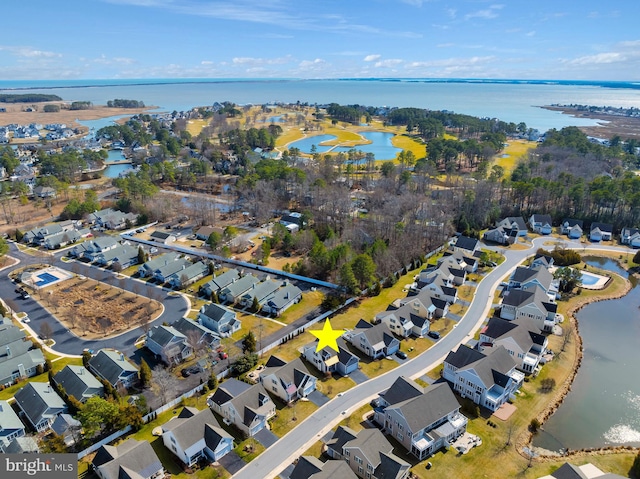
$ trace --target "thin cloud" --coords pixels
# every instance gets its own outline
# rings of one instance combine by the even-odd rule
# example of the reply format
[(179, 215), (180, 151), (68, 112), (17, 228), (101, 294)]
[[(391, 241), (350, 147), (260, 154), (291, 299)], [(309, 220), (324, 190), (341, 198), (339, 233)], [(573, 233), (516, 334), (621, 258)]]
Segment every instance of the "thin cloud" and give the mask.
[(400, 64), (404, 63), (404, 60), (400, 59), (385, 59), (387, 60), (383, 60), (376, 62), (374, 66), (377, 68), (391, 68), (395, 67)]
[(377, 54), (369, 54), (371, 55), (367, 55), (362, 61), (369, 62), (375, 61), (381, 58), (381, 55)]
[(0, 46), (0, 51), (6, 51), (13, 55), (18, 57), (29, 58), (58, 58), (62, 57), (62, 54), (54, 52), (41, 50), (26, 46)]
[(238, 65), (252, 65), (256, 66), (261, 65), (280, 65), (285, 64), (291, 62), (291, 56), (284, 56), (286, 57), (272, 58), (265, 58), (243, 57), (235, 57), (232, 59), (232, 63)]
[(495, 5), (490, 5), (488, 9), (479, 10), (474, 12), (469, 13), (465, 15), (465, 19), (467, 20), (475, 18), (486, 19), (493, 19), (498, 17), (498, 11), (502, 9), (505, 6), (501, 4), (493, 4)]

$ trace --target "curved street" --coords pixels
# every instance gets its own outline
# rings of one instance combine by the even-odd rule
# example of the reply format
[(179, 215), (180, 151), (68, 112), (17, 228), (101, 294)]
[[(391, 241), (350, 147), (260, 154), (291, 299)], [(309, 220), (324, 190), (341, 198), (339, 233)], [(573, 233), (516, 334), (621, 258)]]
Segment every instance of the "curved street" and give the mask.
[[(34, 256), (21, 252), (15, 243), (9, 243), (10, 247), (9, 255), (19, 260), (19, 263), (0, 272), (0, 295), (14, 312), (25, 312), (31, 320), (28, 325), (37, 335), (43, 324), (47, 323), (53, 332), (52, 338), (56, 343), (48, 349), (68, 355), (81, 355), (85, 348), (91, 349), (112, 348), (117, 349), (129, 356), (133, 354), (136, 349), (135, 342), (144, 332), (141, 326), (116, 336), (103, 339), (87, 340), (72, 333), (56, 320), (53, 315), (32, 298), (22, 299), (14, 292), (16, 284), (11, 281), (8, 276), (11, 271), (35, 263), (50, 262), (50, 257), (45, 258)], [(134, 284), (142, 296), (159, 300), (163, 306), (163, 313), (149, 325), (158, 325), (164, 322), (170, 323), (181, 317), (186, 316), (190, 305), (186, 299), (180, 294), (167, 294), (171, 292), (159, 286), (154, 286), (125, 276), (121, 276), (124, 280), (124, 288), (128, 291), (134, 291)], [(64, 262), (60, 259), (64, 253), (60, 252), (53, 255), (54, 260), (52, 265), (67, 271), (71, 271), (71, 264), (78, 274), (103, 282), (106, 276), (115, 274), (101, 268), (78, 261)]]
[(629, 248), (586, 244), (575, 241), (555, 240), (549, 237), (541, 237), (533, 240), (531, 248), (519, 250), (497, 249), (504, 253), (505, 261), (485, 276), (476, 289), (473, 299), (467, 311), (452, 331), (419, 356), (400, 365), (388, 373), (369, 380), (352, 388), (320, 408), (233, 476), (235, 479), (274, 478), (303, 453), (353, 411), (375, 398), (382, 391), (389, 388), (398, 376), (416, 378), (439, 365), (450, 351), (470, 340), (487, 317), (493, 301), (493, 295), (499, 283), (515, 269), (524, 260), (535, 253), (538, 248), (552, 249), (554, 245), (544, 244), (550, 242), (572, 249), (583, 249), (621, 252), (625, 254), (630, 252)]

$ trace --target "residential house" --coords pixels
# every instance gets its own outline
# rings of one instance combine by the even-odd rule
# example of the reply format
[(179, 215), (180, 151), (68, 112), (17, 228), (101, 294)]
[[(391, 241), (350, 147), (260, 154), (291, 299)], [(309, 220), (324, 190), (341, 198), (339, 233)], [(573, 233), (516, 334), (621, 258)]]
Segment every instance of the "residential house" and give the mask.
[(164, 469), (160, 460), (151, 445), (148, 441), (140, 441), (133, 439), (129, 439), (116, 446), (104, 445), (99, 448), (96, 453), (92, 462), (93, 469), (100, 479), (154, 479), (164, 476)]
[(476, 347), (480, 352), (488, 352), (490, 348), (504, 347), (516, 362), (516, 367), (526, 374), (534, 373), (539, 365), (548, 345), (548, 338), (541, 334), (537, 324), (528, 318), (522, 318), (512, 321), (492, 316), (481, 332), (479, 341)]
[(171, 244), (175, 242), (177, 238), (174, 234), (167, 232), (156, 230), (150, 234), (149, 240), (162, 244), (166, 245)]
[(4, 451), (5, 454), (18, 454), (41, 453), (36, 438), (29, 436), (23, 436), (21, 437), (17, 437), (11, 440), (11, 441)]
[(462, 269), (467, 273), (473, 273), (477, 271), (478, 267), (478, 260), (474, 257), (469, 256), (460, 251), (455, 251), (453, 252), (448, 250), (443, 252), (443, 256), (438, 260), (437, 265), (439, 268), (444, 262), (448, 262), (448, 266), (454, 268), (458, 269), (458, 268)]
[(73, 445), (80, 436), (82, 428), (82, 425), (79, 420), (75, 419), (72, 415), (65, 413), (60, 413), (55, 419), (51, 425), (51, 430), (56, 434), (62, 437), (66, 445), (69, 446)]
[(213, 278), (205, 284), (201, 286), (199, 293), (207, 297), (211, 297), (213, 293), (218, 294), (221, 290), (240, 278), (238, 270), (234, 269), (230, 269), (219, 275), (214, 274)]
[(553, 267), (554, 263), (554, 257), (540, 253), (537, 253), (531, 262), (530, 268), (543, 267), (547, 269)]
[(48, 430), (58, 414), (67, 412), (67, 407), (64, 401), (54, 390), (49, 383), (41, 382), (30, 382), (20, 389), (14, 396), (16, 404), (22, 416), (35, 431), (40, 432)]
[(162, 425), (162, 436), (163, 442), (167, 449), (173, 452), (181, 462), (190, 467), (197, 463), (200, 459), (216, 462), (233, 449), (233, 437), (221, 428), (212, 411), (208, 408), (201, 411), (195, 408), (185, 407), (178, 415)]
[(23, 236), (22, 241), (26, 243), (39, 246), (43, 244), (45, 239), (50, 236), (55, 235), (63, 231), (62, 227), (57, 223), (53, 223), (48, 225), (30, 230), (26, 232)]
[(244, 293), (240, 296), (239, 301), (241, 307), (251, 307), (254, 301), (254, 297), (256, 299), (260, 308), (280, 287), (282, 282), (275, 281), (267, 278), (266, 280), (259, 283), (256, 283)]
[(640, 248), (640, 229), (629, 227), (624, 227), (621, 233), (620, 240), (621, 244), (628, 245), (633, 248)]
[(189, 343), (186, 336), (178, 331), (173, 326), (157, 325), (150, 329), (147, 334), (145, 340), (145, 346), (158, 358), (168, 365), (175, 365), (181, 363), (193, 354), (193, 350)]
[(160, 266), (154, 271), (153, 277), (157, 282), (165, 283), (173, 275), (179, 272), (184, 270), (192, 264), (186, 257), (182, 257), (172, 261), (168, 261), (164, 264)]
[(349, 350), (343, 338), (337, 338), (338, 352), (332, 348), (326, 347), (317, 352), (318, 339), (304, 346), (302, 354), (304, 358), (321, 372), (325, 374), (329, 374), (336, 373), (342, 376), (347, 376), (352, 372), (358, 369), (359, 363), (359, 358)]
[(392, 385), (387, 392), (383, 393), (374, 413), (374, 421), (382, 427), (382, 432), (393, 437), (409, 452), (420, 460), (427, 458), (441, 448), (446, 448), (466, 431), (467, 418), (459, 412), (460, 406), (448, 383), (440, 383), (424, 389), (410, 379), (401, 376)]
[(552, 234), (552, 219), (550, 215), (534, 214), (530, 217), (529, 222), (530, 228), (536, 233), (544, 235)]
[(557, 297), (559, 289), (559, 283), (548, 270), (546, 267), (538, 263), (534, 266), (528, 267), (517, 267), (511, 275), (509, 279), (508, 288), (509, 291), (517, 289), (527, 289), (537, 285), (546, 292), (550, 301), (554, 301)]
[(408, 303), (411, 303), (418, 300), (421, 304), (420, 308), (424, 308), (428, 315), (429, 320), (446, 316), (448, 314), (449, 304), (446, 300), (432, 296), (432, 291), (424, 287), (421, 291), (420, 289), (417, 294), (410, 292), (407, 297), (396, 300), (393, 304), (400, 307)]
[(198, 322), (218, 335), (222, 337), (228, 337), (230, 336), (241, 328), (241, 321), (236, 318), (236, 313), (233, 311), (221, 305), (214, 303), (210, 303), (210, 304), (202, 306), (198, 315)]
[(34, 347), (32, 342), (28, 339), (24, 331), (16, 326), (9, 320), (2, 320), (0, 323), (0, 384), (7, 386), (11, 386), (17, 379), (35, 376), (38, 370), (38, 366), (44, 367), (45, 361), (42, 350)]
[(624, 479), (627, 477), (611, 473), (606, 473), (601, 470), (592, 464), (588, 463), (580, 466), (575, 466), (569, 463), (565, 463), (551, 474), (538, 478), (541, 479)]
[(452, 304), (456, 302), (458, 292), (454, 285), (454, 275), (446, 268), (435, 268), (437, 269), (430, 268), (421, 272), (418, 281), (418, 288), (422, 291), (428, 291), (428, 293), (432, 298), (441, 299)]
[(104, 236), (89, 240), (74, 246), (69, 252), (70, 257), (83, 258), (91, 262), (93, 262), (100, 255), (119, 246), (119, 242), (116, 238), (109, 236)]
[(196, 346), (201, 345), (212, 349), (220, 346), (220, 337), (217, 333), (195, 321), (182, 317), (172, 324), (173, 328), (184, 335), (190, 342), (194, 342)]
[(353, 345), (354, 347), (373, 359), (379, 359), (393, 354), (398, 351), (400, 347), (400, 343), (393, 335), (391, 331), (386, 324), (382, 323), (375, 325), (361, 319), (356, 325), (354, 329), (346, 332), (344, 336), (347, 342)]
[(122, 386), (126, 388), (133, 386), (138, 381), (138, 368), (128, 361), (123, 354), (115, 350), (101, 349), (98, 353), (89, 360), (88, 365), (89, 370), (98, 377), (106, 381), (115, 388)]
[(502, 345), (492, 349), (487, 355), (465, 345), (461, 345), (455, 352), (451, 351), (444, 360), (443, 378), (450, 382), (454, 390), (464, 398), (470, 398), (474, 403), (495, 411), (503, 404), (514, 397), (515, 392), (520, 388), (524, 380), (524, 374), (516, 370), (516, 362)]
[(116, 247), (97, 254), (94, 259), (95, 263), (101, 266), (108, 267), (116, 264), (121, 270), (137, 264), (138, 262), (138, 248), (128, 244), (121, 244)]
[(571, 239), (578, 239), (582, 236), (583, 232), (584, 225), (582, 220), (567, 218), (562, 220), (561, 227), (561, 233), (567, 235)]
[(224, 233), (222, 229), (218, 227), (206, 226), (202, 226), (196, 231), (195, 235), (198, 240), (207, 241), (211, 234), (214, 232), (221, 234)]
[(220, 300), (229, 303), (236, 303), (241, 297), (241, 296), (259, 282), (258, 278), (251, 274), (247, 274), (223, 288), (219, 292), (218, 296)]
[(147, 261), (143, 264), (138, 267), (137, 272), (140, 277), (154, 277), (157, 272), (158, 272), (159, 268), (163, 266), (179, 259), (180, 257), (178, 253), (173, 252), (170, 252), (159, 255), (154, 258)]
[(46, 198), (55, 198), (56, 196), (56, 191), (54, 188), (47, 186), (37, 186), (35, 187), (34, 187), (32, 192), (34, 196), (45, 199)]
[(63, 231), (59, 233), (47, 236), (43, 243), (43, 246), (50, 250), (57, 249), (61, 248), (73, 243), (77, 242), (80, 238), (88, 236), (90, 232), (87, 228), (82, 230), (77, 230)]
[(340, 426), (331, 440), (327, 444), (327, 454), (332, 458), (344, 460), (358, 477), (364, 479), (404, 479), (409, 477), (411, 466), (393, 453), (393, 446), (378, 429), (363, 429), (357, 433), (349, 428)]
[(67, 395), (72, 396), (77, 400), (83, 403), (92, 396), (104, 396), (104, 385), (94, 377), (84, 366), (66, 365), (63, 369), (53, 376), (53, 382), (58, 385), (64, 388)]
[(607, 241), (611, 240), (613, 235), (613, 225), (604, 223), (593, 222), (590, 227), (590, 231), (589, 238), (591, 242)]
[(270, 356), (265, 365), (265, 369), (262, 370), (259, 375), (259, 380), (268, 391), (288, 404), (302, 398), (306, 397), (316, 389), (316, 380), (315, 376), (311, 375), (302, 360), (298, 358), (288, 363), (275, 356)]
[(503, 298), (500, 313), (500, 318), (510, 320), (514, 320), (520, 318), (530, 318), (536, 321), (537, 327), (542, 331), (547, 332), (551, 332), (557, 320), (557, 304), (550, 301), (546, 292), (539, 286), (535, 285), (527, 288), (510, 290)]
[(275, 405), (267, 393), (262, 384), (251, 385), (232, 378), (223, 382), (207, 400), (208, 405), (230, 423), (236, 426), (245, 436), (253, 436), (268, 425), (268, 420), (275, 415), (276, 409)]
[(342, 461), (331, 461), (323, 462), (312, 456), (301, 456), (298, 460), (293, 470), (289, 476), (289, 479), (357, 479), (358, 476), (354, 473), (346, 462)]
[(107, 229), (117, 230), (125, 228), (129, 224), (134, 225), (137, 220), (137, 215), (130, 213), (125, 213), (120, 211), (107, 208), (87, 215), (87, 222)]
[(8, 402), (0, 399), (0, 453), (4, 453), (6, 448), (11, 442), (15, 438), (24, 436), (25, 432), (25, 429), (23, 424)]
[(296, 286), (287, 281), (286, 280), (281, 288), (280, 288), (267, 298), (266, 302), (262, 306), (262, 313), (271, 314), (275, 316), (281, 316), (284, 311), (294, 304), (298, 303), (302, 298), (302, 291)]
[(452, 246), (453, 252), (458, 251), (464, 254), (472, 257), (477, 250), (479, 249), (480, 245), (479, 241), (476, 239), (460, 235)]
[(376, 315), (374, 321), (377, 323), (381, 322), (387, 325), (390, 330), (397, 335), (405, 338), (410, 336), (423, 337), (428, 333), (430, 324), (429, 320), (435, 316), (436, 307), (432, 304), (426, 306), (416, 297), (413, 301), (408, 301), (398, 307), (392, 305), (385, 311)]
[(174, 288), (184, 288), (207, 275), (209, 271), (208, 265), (202, 261), (198, 261), (173, 274), (167, 278), (167, 282)]
[(494, 229), (490, 229), (483, 234), (483, 239), (501, 244), (511, 244), (515, 243), (518, 237), (526, 236), (528, 230), (523, 218), (521, 217), (507, 217), (497, 222)]

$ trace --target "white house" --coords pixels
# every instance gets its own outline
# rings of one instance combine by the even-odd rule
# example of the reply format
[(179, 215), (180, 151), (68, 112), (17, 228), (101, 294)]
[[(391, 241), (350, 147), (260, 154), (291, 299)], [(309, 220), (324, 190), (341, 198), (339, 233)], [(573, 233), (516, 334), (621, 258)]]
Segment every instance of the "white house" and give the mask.
[(24, 426), (17, 415), (13, 410), (10, 404), (6, 401), (0, 400), (0, 453), (5, 452), (5, 449), (11, 442), (15, 438), (24, 436), (25, 432)]
[(241, 328), (241, 321), (236, 318), (236, 313), (220, 304), (210, 303), (210, 304), (202, 306), (198, 315), (198, 322), (218, 335), (222, 337), (228, 337), (230, 336)]
[(346, 332), (343, 337), (357, 349), (361, 351), (372, 359), (379, 359), (393, 354), (399, 350), (400, 344), (386, 325), (382, 323), (374, 325), (361, 319), (356, 325), (354, 329)]
[(529, 225), (533, 231), (539, 234), (547, 235), (552, 233), (552, 219), (550, 215), (537, 214), (533, 214), (529, 220)]
[(215, 462), (233, 449), (233, 437), (221, 428), (213, 413), (210, 409), (200, 410), (186, 406), (178, 415), (162, 425), (162, 437), (164, 445), (187, 466), (193, 466), (200, 458)]
[(48, 430), (55, 419), (57, 415), (67, 411), (66, 403), (63, 400), (54, 390), (49, 383), (39, 382), (30, 382), (20, 389), (14, 396), (16, 404), (23, 416), (31, 427), (38, 432), (42, 432)]
[(145, 341), (145, 346), (165, 363), (169, 365), (175, 365), (181, 363), (192, 355), (193, 351), (187, 340), (187, 337), (171, 326), (157, 325), (150, 329), (147, 334)]
[(114, 387), (122, 386), (126, 388), (133, 386), (138, 379), (138, 368), (128, 361), (122, 353), (114, 350), (102, 349), (88, 361), (88, 368), (92, 373), (108, 382)]
[(611, 240), (613, 235), (613, 225), (604, 223), (595, 222), (591, 224), (589, 238), (592, 242), (607, 241)]
[(493, 349), (489, 354), (485, 354), (461, 344), (455, 352), (451, 351), (444, 360), (443, 378), (450, 382), (454, 390), (464, 398), (470, 398), (474, 403), (494, 411), (507, 401), (515, 398), (514, 394), (520, 387), (524, 380), (524, 374), (517, 370), (515, 361), (504, 347), (500, 346)]
[(629, 227), (624, 227), (621, 233), (620, 240), (621, 244), (628, 245), (633, 248), (640, 248), (640, 229)]
[(288, 404), (301, 398), (305, 398), (316, 389), (316, 380), (315, 376), (311, 375), (306, 367), (299, 357), (288, 363), (275, 356), (270, 356), (265, 365), (265, 369), (260, 372), (259, 379), (265, 388), (267, 390)]
[(530, 318), (534, 320), (541, 331), (550, 332), (557, 321), (557, 304), (549, 300), (549, 295), (539, 286), (535, 285), (528, 288), (510, 290), (503, 298), (500, 313), (502, 319), (512, 320), (520, 318)]
[(99, 448), (96, 453), (92, 462), (93, 469), (100, 479), (155, 479), (164, 476), (164, 469), (160, 460), (151, 445), (148, 441), (138, 441), (134, 439), (129, 439), (115, 446), (104, 445)]

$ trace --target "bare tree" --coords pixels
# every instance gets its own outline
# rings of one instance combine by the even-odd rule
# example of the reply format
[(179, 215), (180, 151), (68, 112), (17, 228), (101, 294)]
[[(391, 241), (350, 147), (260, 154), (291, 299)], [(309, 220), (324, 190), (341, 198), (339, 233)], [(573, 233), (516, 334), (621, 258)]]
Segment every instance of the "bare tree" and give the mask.
[(170, 392), (176, 390), (178, 385), (178, 380), (171, 372), (160, 365), (158, 365), (152, 369), (151, 390), (160, 397), (162, 404), (166, 404), (168, 401)]
[(45, 322), (41, 325), (39, 329), (41, 338), (47, 340), (45, 339), (50, 339), (53, 333), (52, 326), (51, 328), (50, 324)]
[(190, 347), (197, 358), (206, 346), (203, 342), (200, 341), (202, 335), (198, 331), (194, 330), (189, 330), (186, 335), (187, 343)]

